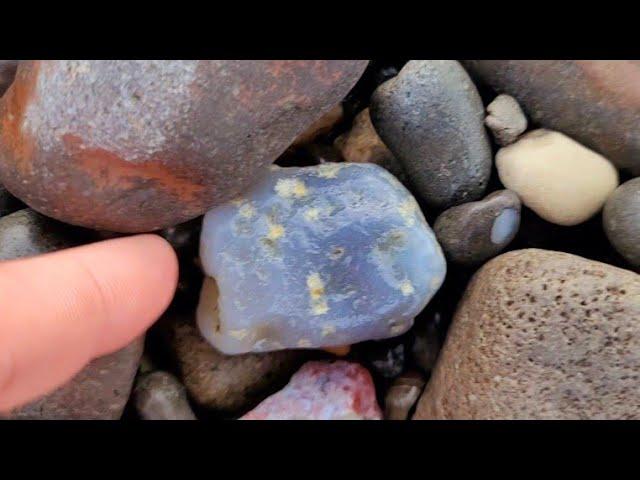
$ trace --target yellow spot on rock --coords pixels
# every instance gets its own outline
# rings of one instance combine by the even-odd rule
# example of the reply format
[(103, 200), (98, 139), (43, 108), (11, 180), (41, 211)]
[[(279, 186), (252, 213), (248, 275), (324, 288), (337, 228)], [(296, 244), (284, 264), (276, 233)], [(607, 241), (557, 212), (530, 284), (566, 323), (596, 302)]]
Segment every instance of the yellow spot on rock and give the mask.
[(326, 323), (328, 324), (324, 324), (322, 328), (322, 337), (330, 335), (336, 332), (336, 328), (334, 325), (330, 324)]
[(274, 241), (279, 239), (285, 235), (285, 227), (279, 224), (271, 223), (269, 225), (269, 229), (267, 235), (267, 239)]
[(317, 167), (318, 175), (323, 178), (327, 178), (329, 179), (336, 178), (338, 173), (343, 167), (343, 165), (339, 163), (326, 163), (320, 165)]
[(307, 187), (304, 182), (298, 179), (279, 179), (275, 186), (275, 190), (278, 195), (284, 198), (301, 198), (305, 197), (308, 193)]
[(396, 335), (400, 334), (405, 331), (406, 327), (402, 324), (391, 324), (390, 327), (390, 332), (392, 335)]
[(308, 275), (306, 281), (311, 301), (311, 308), (313, 315), (319, 315), (326, 314), (329, 310), (329, 308), (325, 296), (325, 288), (324, 283), (318, 273), (313, 273)]
[(404, 220), (407, 226), (413, 226), (415, 223), (415, 215), (418, 209), (418, 205), (414, 198), (410, 197), (401, 203), (397, 208), (398, 211)]
[(308, 348), (312, 345), (310, 341), (306, 339), (302, 339), (297, 342), (297, 346), (303, 348)]
[(315, 315), (321, 315), (326, 314), (329, 310), (328, 304), (327, 303), (325, 299), (323, 299), (312, 303), (312, 313)]
[(309, 208), (304, 212), (304, 216), (306, 220), (311, 222), (313, 221), (317, 221), (319, 218), (320, 214), (320, 210), (317, 208)]
[(325, 294), (324, 288), (324, 284), (318, 273), (313, 273), (307, 276), (307, 286), (310, 292), (311, 298), (316, 299), (321, 298)]
[(244, 218), (250, 219), (251, 218), (256, 214), (256, 210), (251, 203), (243, 203), (239, 208), (239, 215), (243, 217)]
[(230, 336), (238, 340), (241, 340), (245, 338), (248, 334), (248, 330), (246, 329), (241, 329), (239, 330), (231, 330), (228, 332), (229, 336)]
[(403, 280), (400, 284), (399, 288), (402, 293), (404, 296), (408, 296), (414, 293), (416, 291), (415, 290), (411, 282), (407, 279), (408, 280)]

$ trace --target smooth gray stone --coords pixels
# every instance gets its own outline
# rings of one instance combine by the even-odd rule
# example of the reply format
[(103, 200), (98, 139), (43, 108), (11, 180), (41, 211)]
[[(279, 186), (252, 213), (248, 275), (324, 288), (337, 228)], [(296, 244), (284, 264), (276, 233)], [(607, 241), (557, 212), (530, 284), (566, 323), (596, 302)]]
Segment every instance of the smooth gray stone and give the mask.
[(371, 119), (376, 130), (386, 145), (400, 161), (417, 192), (430, 207), (443, 209), (480, 198), (485, 190), (491, 173), (492, 155), (488, 136), (484, 126), (484, 107), (475, 86), (462, 66), (454, 60), (415, 60), (407, 63), (397, 76), (378, 87), (372, 96), (370, 107)]

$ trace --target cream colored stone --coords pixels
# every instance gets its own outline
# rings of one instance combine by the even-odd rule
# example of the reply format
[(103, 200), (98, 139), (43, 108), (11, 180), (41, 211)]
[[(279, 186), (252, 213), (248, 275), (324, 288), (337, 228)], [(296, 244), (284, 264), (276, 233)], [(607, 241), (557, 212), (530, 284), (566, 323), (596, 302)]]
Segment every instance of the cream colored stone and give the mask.
[(496, 164), (500, 178), (505, 187), (516, 192), (524, 204), (545, 220), (559, 225), (570, 226), (584, 222), (601, 210), (606, 200), (618, 185), (619, 179), (617, 170), (607, 159), (559, 132), (539, 129), (523, 136), (515, 143), (499, 150), (496, 156)]

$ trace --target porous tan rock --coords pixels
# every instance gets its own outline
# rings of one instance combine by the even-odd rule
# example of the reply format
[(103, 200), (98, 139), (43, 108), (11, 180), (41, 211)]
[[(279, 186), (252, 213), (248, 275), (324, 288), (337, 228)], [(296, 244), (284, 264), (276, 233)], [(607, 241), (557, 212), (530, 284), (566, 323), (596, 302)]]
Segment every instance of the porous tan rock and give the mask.
[(522, 136), (518, 141), (499, 150), (496, 156), (496, 164), (501, 182), (508, 188), (516, 192), (524, 204), (545, 220), (559, 225), (570, 226), (583, 223), (601, 210), (608, 197), (617, 187), (619, 180), (617, 169), (605, 158), (561, 133), (543, 129), (539, 129)]
[(640, 274), (565, 253), (545, 250), (527, 249), (506, 253), (488, 262), (472, 279), (459, 305), (432, 377), (418, 405), (414, 419), (640, 419)]

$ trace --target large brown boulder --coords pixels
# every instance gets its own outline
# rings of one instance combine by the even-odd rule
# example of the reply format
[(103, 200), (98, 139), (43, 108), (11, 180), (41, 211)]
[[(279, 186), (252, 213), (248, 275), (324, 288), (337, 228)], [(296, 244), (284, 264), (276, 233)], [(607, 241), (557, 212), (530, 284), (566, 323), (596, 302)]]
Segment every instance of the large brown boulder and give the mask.
[(368, 61), (330, 60), (306, 61), (263, 60), (255, 61), (214, 60), (164, 61), (23, 61), (18, 68), (16, 79), (0, 102), (0, 180), (8, 190), (37, 211), (65, 222), (97, 229), (124, 232), (150, 231), (180, 223), (202, 214), (211, 207), (231, 199), (243, 191), (307, 128), (342, 100), (363, 72)]

